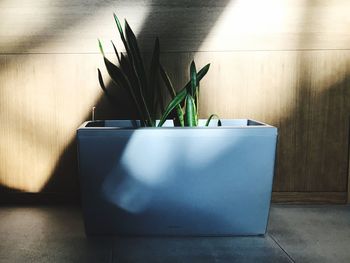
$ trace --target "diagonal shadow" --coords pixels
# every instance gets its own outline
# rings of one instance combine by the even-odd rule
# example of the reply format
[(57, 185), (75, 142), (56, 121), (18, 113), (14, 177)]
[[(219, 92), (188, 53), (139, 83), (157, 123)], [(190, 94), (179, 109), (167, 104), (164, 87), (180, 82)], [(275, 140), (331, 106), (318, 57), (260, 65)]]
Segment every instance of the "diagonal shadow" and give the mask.
[(348, 73), (337, 82), (327, 88), (315, 96), (310, 96), (310, 82), (304, 80), (298, 89), (299, 97), (296, 108), (285, 118), (283, 118), (279, 124), (279, 139), (275, 180), (274, 181), (274, 191), (281, 192), (345, 192), (347, 189), (348, 149), (349, 137), (348, 139), (349, 127), (348, 113), (350, 108), (349, 97), (350, 99), (350, 92), (348, 88), (350, 84), (350, 74)]
[[(186, 51), (194, 51), (198, 50), (202, 42), (210, 31), (230, 0), (210, 1), (199, 0), (191, 1), (186, 0), (178, 1), (162, 0), (152, 1), (152, 7), (145, 21), (138, 37), (140, 43), (147, 43), (140, 45), (142, 50), (148, 50), (153, 45), (155, 37), (159, 36), (163, 50), (181, 52), (178, 47), (186, 47)], [(64, 192), (68, 194), (77, 193), (76, 198), (79, 198), (79, 181), (77, 175), (77, 163), (76, 140), (73, 140), (61, 155), (57, 164), (48, 182), (43, 189), (42, 192), (60, 193)], [(115, 97), (119, 99), (119, 103), (112, 106), (105, 97), (101, 97), (96, 106), (98, 119), (133, 119), (137, 118), (137, 114), (129, 97), (123, 90), (115, 88), (112, 83), (107, 83), (107, 89), (113, 91)], [(186, 18), (186, 23), (179, 23), (178, 16), (184, 9), (194, 14)], [(162, 7), (167, 12), (159, 12), (158, 7)], [(200, 41), (190, 41), (193, 37), (195, 33), (195, 39), (200, 39)], [(85, 120), (90, 120), (90, 113), (87, 113)], [(98, 84), (97, 75), (96, 77), (96, 87)], [(186, 69), (190, 63), (189, 59)]]
[[(337, 78), (335, 82), (323, 88), (323, 91), (315, 91), (316, 86), (313, 82), (317, 73), (315, 69), (320, 66), (311, 52), (323, 52), (323, 50), (302, 50), (302, 48), (317, 42), (314, 32), (310, 32), (306, 27), (298, 39), (299, 50), (295, 51), (300, 53), (297, 57), (297, 72), (295, 78), (299, 81), (295, 82), (296, 97), (295, 106), (285, 118), (281, 117), (278, 125), (279, 129), (279, 141), (277, 151), (277, 159), (276, 172), (274, 180), (274, 191), (279, 192), (347, 192), (348, 170), (349, 119), (350, 101), (350, 69), (347, 63), (343, 65), (345, 70)], [(300, 19), (306, 25), (312, 25), (315, 17), (320, 16), (316, 8), (304, 9)], [(338, 52), (333, 50), (328, 52)]]
[[(311, 65), (305, 59), (301, 59), (298, 74), (297, 102), (296, 107), (292, 110), (287, 118), (281, 120), (279, 124), (280, 134), (280, 140), (278, 150), (278, 162), (275, 180), (275, 191), (281, 191), (310, 190), (309, 185), (314, 183), (317, 189), (326, 189), (327, 185), (334, 189), (344, 191), (338, 187), (339, 181), (335, 180), (328, 175), (335, 171), (345, 174), (347, 168), (343, 166), (339, 167), (339, 163), (346, 163), (347, 154), (340, 144), (344, 142), (344, 131), (348, 131), (348, 119), (344, 120), (345, 114), (337, 114), (345, 108), (349, 111), (349, 104), (346, 99), (350, 97), (346, 89), (349, 85), (349, 75), (345, 76), (339, 81), (326, 89), (315, 98), (315, 103), (310, 104), (310, 88), (311, 82), (309, 69)], [(197, 51), (225, 7), (231, 1), (227, 0), (210, 1), (188, 0), (173, 1), (165, 0), (166, 1), (157, 0), (152, 2), (152, 7), (138, 36), (143, 50), (150, 51), (156, 35), (160, 37), (162, 52), (184, 52)], [(74, 139), (62, 154), (52, 175), (42, 192), (47, 193), (78, 193), (79, 185), (77, 174), (77, 166), (76, 143)], [(122, 90), (118, 90), (115, 95), (120, 99), (115, 109), (103, 96), (97, 104), (97, 119), (122, 119), (137, 118), (136, 113), (126, 94)], [(322, 141), (312, 138), (315, 133), (310, 127), (310, 113), (324, 115), (327, 122), (323, 123), (316, 123), (317, 132), (326, 134), (322, 138), (334, 135), (330, 127), (338, 127), (341, 131), (333, 141)], [(314, 168), (321, 163), (317, 169), (322, 180), (318, 180), (308, 166), (311, 162)], [(299, 39), (301, 45), (313, 41), (306, 32), (303, 37)], [(328, 145), (332, 150), (317, 157), (317, 151)], [(192, 15), (187, 18), (179, 21), (178, 17), (183, 10)], [(339, 145), (344, 158), (340, 161), (332, 157), (340, 154), (336, 152)], [(313, 18), (306, 12), (304, 16), (305, 21)], [(84, 19), (77, 17), (70, 26)], [(307, 147), (311, 147), (312, 155), (304, 151)], [(296, 134), (296, 127), (300, 127), (303, 133)], [(98, 8), (100, 2), (90, 2)], [(339, 104), (339, 94), (344, 95)], [(112, 83), (108, 83), (108, 88), (113, 89)], [(63, 8), (61, 20), (65, 19)], [(85, 120), (91, 119), (87, 112)], [(292, 144), (294, 148), (283, 147)], [(163, 12), (159, 11), (158, 7), (163, 7)], [(98, 85), (97, 76), (96, 77), (96, 90)], [(303, 174), (295, 179), (296, 174)], [(33, 44), (41, 45), (33, 40)], [(192, 41), (198, 38), (202, 41)], [(4, 191), (11, 191), (11, 189), (4, 189)], [(101, 7), (107, 3), (102, 2)], [(122, 18), (123, 14), (117, 14)], [(65, 29), (62, 23), (61, 29)], [(338, 123), (342, 123), (340, 128)]]

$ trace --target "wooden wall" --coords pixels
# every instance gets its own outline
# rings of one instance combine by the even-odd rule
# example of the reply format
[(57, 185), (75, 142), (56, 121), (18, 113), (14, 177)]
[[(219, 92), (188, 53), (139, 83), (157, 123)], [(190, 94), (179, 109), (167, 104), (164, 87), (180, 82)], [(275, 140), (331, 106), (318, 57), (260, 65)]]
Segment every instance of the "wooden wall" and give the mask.
[(74, 137), (76, 128), (89, 117), (91, 107), (97, 105), (97, 116), (101, 118), (127, 117), (133, 113), (121, 99), (118, 112), (112, 112), (98, 86), (96, 67), (104, 69), (97, 45), (97, 38), (101, 39), (107, 51), (113, 57), (109, 42), (111, 38), (120, 46), (112, 15), (114, 11), (122, 18), (126, 18), (137, 34), (143, 50), (149, 52), (156, 35), (160, 38), (163, 62), (177, 86), (181, 87), (187, 79), (189, 63), (194, 57), (198, 66), (211, 62), (211, 69), (201, 84), (202, 89), (200, 114), (203, 118), (214, 112), (225, 118), (253, 118), (275, 125), (279, 128), (278, 154), (274, 187), (274, 200), (288, 202), (330, 202), (341, 203), (346, 201), (348, 188), (349, 104), (350, 98), (350, 17), (348, 13), (350, 2), (346, 0), (197, 0), (191, 1), (149, 0), (121, 1), (103, 0), (74, 1), (60, 0), (7, 0), (0, 3), (0, 192), (11, 192), (18, 190), (26, 192), (67, 193), (77, 192), (76, 158)]

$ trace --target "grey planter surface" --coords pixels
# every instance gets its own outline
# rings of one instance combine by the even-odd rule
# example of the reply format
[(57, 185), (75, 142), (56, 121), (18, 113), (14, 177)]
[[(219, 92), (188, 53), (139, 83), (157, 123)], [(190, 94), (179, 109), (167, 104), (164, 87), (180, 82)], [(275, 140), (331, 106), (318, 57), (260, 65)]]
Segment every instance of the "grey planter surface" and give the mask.
[[(165, 127), (160, 128), (138, 127), (138, 122), (125, 120), (86, 122), (77, 130), (80, 179), (86, 234), (131, 235), (252, 235), (265, 235), (269, 212), (273, 180), (277, 134), (277, 128), (255, 121), (244, 119), (233, 120), (222, 120), (222, 127), (216, 127), (216, 122), (212, 120), (211, 127), (172, 127), (172, 121), (166, 121)], [(201, 125), (206, 121), (200, 120)]]

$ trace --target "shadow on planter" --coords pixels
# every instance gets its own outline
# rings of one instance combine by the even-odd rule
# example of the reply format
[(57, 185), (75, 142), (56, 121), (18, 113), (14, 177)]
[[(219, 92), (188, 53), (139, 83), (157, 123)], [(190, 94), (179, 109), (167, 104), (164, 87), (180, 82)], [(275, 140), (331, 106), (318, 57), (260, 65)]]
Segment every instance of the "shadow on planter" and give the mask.
[(80, 173), (83, 200), (83, 208), (87, 234), (173, 235), (259, 235), (265, 234), (270, 204), (276, 143), (277, 129), (271, 126), (252, 124), (247, 126), (247, 120), (223, 120), (223, 127), (195, 128), (144, 128), (136, 129), (111, 127), (121, 127), (116, 120), (106, 127), (80, 128), (78, 132)]
[[(200, 24), (200, 30), (196, 34), (196, 39), (202, 38), (203, 41), (214, 25), (216, 21), (224, 10), (226, 5), (232, 1), (228, 0), (219, 0), (214, 4), (210, 1), (178, 1), (175, 3), (169, 0), (163, 1), (158, 0), (153, 2), (149, 11), (149, 17), (147, 17), (138, 36), (142, 43), (147, 42), (152, 46), (145, 46), (146, 50), (153, 46), (154, 38), (158, 35), (162, 44), (162, 51), (175, 48), (181, 44), (193, 34), (192, 24)], [(74, 197), (75, 201), (79, 199), (79, 184), (77, 176), (77, 169), (76, 140), (74, 139), (67, 147), (61, 155), (53, 172), (49, 180), (41, 192), (44, 193), (50, 193), (67, 194)], [(113, 96), (119, 100), (117, 104), (113, 105), (102, 96), (96, 105), (97, 113), (96, 119), (137, 119), (137, 114), (128, 94), (122, 89), (116, 89), (112, 83), (107, 83), (107, 88)], [(207, 2), (215, 7), (213, 12), (208, 12), (207, 8), (196, 8), (196, 15), (187, 17), (188, 24), (179, 27), (176, 31), (172, 25), (179, 23), (177, 16), (171, 16), (160, 13), (155, 9), (159, 6), (168, 6), (184, 8), (193, 8), (205, 6)], [(201, 41), (192, 41), (188, 47), (188, 50), (198, 50), (201, 44)], [(153, 31), (155, 35), (150, 39), (146, 39), (150, 34), (149, 29)], [(84, 120), (88, 120), (92, 117), (89, 112)], [(159, 23), (154, 23), (155, 19), (154, 14), (156, 14)], [(97, 74), (96, 75), (96, 89), (99, 89), (98, 85)], [(155, 24), (159, 27), (154, 29)], [(111, 14), (111, 21), (113, 19)]]

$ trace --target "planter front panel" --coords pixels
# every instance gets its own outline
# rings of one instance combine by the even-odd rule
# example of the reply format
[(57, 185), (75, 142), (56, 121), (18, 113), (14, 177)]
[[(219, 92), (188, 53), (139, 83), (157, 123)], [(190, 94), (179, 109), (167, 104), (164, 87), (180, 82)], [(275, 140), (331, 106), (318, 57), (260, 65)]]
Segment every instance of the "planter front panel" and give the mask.
[(216, 128), (151, 128), (129, 129), (83, 128), (78, 130), (79, 157), (80, 178), (86, 230), (88, 234), (172, 235), (256, 235), (265, 233), (268, 217), (271, 195), (277, 130), (269, 125), (243, 128), (222, 127)]

